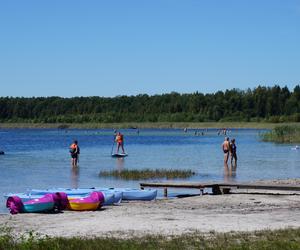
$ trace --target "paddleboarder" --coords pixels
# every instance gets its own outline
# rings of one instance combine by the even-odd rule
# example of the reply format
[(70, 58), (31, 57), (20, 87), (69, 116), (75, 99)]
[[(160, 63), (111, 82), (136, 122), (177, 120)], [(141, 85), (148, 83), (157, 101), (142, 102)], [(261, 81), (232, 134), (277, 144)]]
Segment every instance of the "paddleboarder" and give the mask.
[(125, 155), (124, 144), (124, 138), (123, 133), (122, 135), (119, 131), (116, 136), (115, 140), (117, 144), (117, 155), (119, 151), (120, 146), (121, 147), (123, 155), (124, 153)]
[(78, 158), (80, 153), (80, 149), (78, 145), (78, 141), (77, 140), (73, 140), (75, 141), (70, 145), (70, 149), (69, 151), (71, 156), (71, 160), (72, 166), (77, 166)]

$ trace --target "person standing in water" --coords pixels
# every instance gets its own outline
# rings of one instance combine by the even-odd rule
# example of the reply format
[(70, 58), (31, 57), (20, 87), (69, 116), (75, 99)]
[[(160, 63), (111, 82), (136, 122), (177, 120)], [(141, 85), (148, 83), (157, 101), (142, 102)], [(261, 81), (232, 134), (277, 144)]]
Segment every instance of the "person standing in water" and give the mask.
[[(237, 164), (237, 159), (236, 148), (237, 148), (235, 143), (235, 139), (234, 138), (231, 140), (230, 147), (230, 151), (231, 167), (234, 169), (232, 170), (236, 170)], [(233, 162), (234, 160), (234, 164), (233, 166)]]
[(229, 137), (225, 137), (225, 139), (222, 145), (222, 149), (224, 154), (224, 165), (225, 165), (229, 166), (228, 165), (229, 152), (230, 148)]
[(119, 131), (116, 136), (115, 140), (117, 144), (117, 155), (119, 151), (120, 146), (121, 147), (123, 155), (124, 153), (125, 155), (124, 144), (124, 138), (123, 133), (122, 135)]
[(77, 166), (79, 154), (80, 154), (80, 149), (78, 145), (78, 141), (77, 140), (73, 140), (75, 141), (70, 145), (70, 149), (71, 161), (72, 166)]

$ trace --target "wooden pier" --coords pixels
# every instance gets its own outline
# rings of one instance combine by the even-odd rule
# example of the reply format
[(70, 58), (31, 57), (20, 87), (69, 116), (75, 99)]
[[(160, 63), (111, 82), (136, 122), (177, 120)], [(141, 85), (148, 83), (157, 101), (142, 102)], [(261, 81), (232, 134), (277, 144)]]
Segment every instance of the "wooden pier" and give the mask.
[(141, 190), (147, 187), (164, 188), (164, 197), (167, 197), (168, 193), (168, 188), (194, 189), (198, 189), (200, 191), (200, 195), (203, 194), (204, 189), (208, 188), (212, 188), (212, 194), (216, 195), (221, 194), (229, 194), (231, 189), (248, 189), (246, 190), (253, 189), (267, 190), (288, 191), (300, 191), (300, 185), (292, 185), (270, 184), (262, 184), (240, 183), (201, 183), (191, 182), (187, 183), (173, 182), (162, 182), (158, 183), (140, 183)]

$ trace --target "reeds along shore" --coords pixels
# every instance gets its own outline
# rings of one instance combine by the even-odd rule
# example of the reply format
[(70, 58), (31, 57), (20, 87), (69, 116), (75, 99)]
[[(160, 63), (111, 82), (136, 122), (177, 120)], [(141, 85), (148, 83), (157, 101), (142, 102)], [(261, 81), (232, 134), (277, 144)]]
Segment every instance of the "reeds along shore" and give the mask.
[(270, 131), (263, 134), (262, 133), (262, 137), (263, 141), (267, 141), (281, 143), (300, 143), (300, 125), (284, 125), (282, 126), (275, 127), (272, 131)]
[(170, 179), (183, 178), (188, 178), (196, 174), (191, 170), (187, 170), (165, 169), (143, 169), (139, 170), (135, 169), (131, 170), (127, 169), (125, 169), (121, 171), (116, 170), (108, 171), (102, 171), (99, 173), (99, 177), (112, 177), (120, 179), (131, 180), (149, 179), (162, 178)]

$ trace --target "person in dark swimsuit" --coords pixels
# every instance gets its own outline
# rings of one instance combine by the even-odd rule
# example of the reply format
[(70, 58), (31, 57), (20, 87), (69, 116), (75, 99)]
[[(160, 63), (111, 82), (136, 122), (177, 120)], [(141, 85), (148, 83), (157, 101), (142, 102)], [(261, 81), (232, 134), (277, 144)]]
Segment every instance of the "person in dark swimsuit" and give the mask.
[[(231, 140), (230, 147), (230, 152), (231, 164), (232, 168), (236, 169), (237, 165), (237, 155), (236, 150), (237, 148), (235, 143), (235, 139), (234, 138)], [(233, 162), (234, 160), (234, 164), (233, 166)]]
[(227, 165), (228, 165), (229, 153), (230, 148), (229, 137), (225, 137), (225, 139), (222, 145), (222, 149), (224, 154), (224, 164)]

